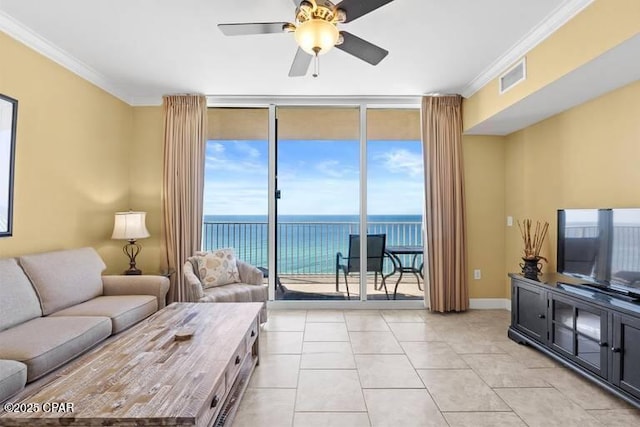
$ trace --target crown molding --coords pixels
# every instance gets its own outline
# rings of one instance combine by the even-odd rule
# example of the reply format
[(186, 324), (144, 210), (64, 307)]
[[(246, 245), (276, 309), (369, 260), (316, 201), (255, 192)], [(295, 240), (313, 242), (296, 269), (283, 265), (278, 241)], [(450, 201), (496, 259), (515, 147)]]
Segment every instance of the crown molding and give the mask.
[(131, 105), (129, 97), (120, 87), (106, 77), (89, 66), (80, 61), (67, 52), (56, 46), (9, 15), (0, 10), (0, 30), (21, 43), (32, 49), (93, 84), (126, 103)]
[(162, 106), (162, 96), (131, 96), (129, 104), (134, 107), (143, 107)]
[(491, 81), (496, 78), (506, 69), (547, 38), (570, 20), (596, 0), (567, 0), (555, 9), (540, 23), (531, 30), (525, 36), (506, 52), (499, 57), (468, 84), (462, 89), (462, 95), (466, 98), (470, 97)]

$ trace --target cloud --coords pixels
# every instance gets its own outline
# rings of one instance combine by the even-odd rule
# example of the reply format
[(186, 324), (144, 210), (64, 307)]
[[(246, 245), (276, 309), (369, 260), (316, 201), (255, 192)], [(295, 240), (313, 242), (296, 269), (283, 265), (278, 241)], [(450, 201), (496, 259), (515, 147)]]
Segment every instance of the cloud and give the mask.
[[(219, 171), (227, 173), (258, 174), (266, 176), (267, 166), (267, 158), (252, 143), (245, 141), (216, 141), (208, 140), (206, 148), (205, 167), (207, 171), (214, 173)], [(266, 147), (266, 141), (258, 141), (258, 142)]]
[(245, 141), (234, 141), (233, 146), (235, 150), (248, 156), (251, 158), (259, 158), (261, 155), (260, 151)]
[(389, 151), (384, 153), (379, 156), (382, 161), (385, 168), (392, 173), (406, 173), (413, 177), (417, 177), (423, 174), (423, 159), (421, 154), (417, 153), (413, 153), (404, 149), (396, 149), (398, 150)]
[(218, 142), (213, 142), (209, 141), (206, 147), (215, 153), (223, 153), (225, 150), (225, 148), (223, 144)]
[(322, 174), (329, 177), (334, 178), (343, 178), (349, 176), (357, 175), (357, 170), (342, 164), (337, 160), (326, 160), (316, 164), (315, 169)]
[(266, 180), (267, 172), (267, 166), (255, 161), (247, 160), (241, 161), (229, 159), (222, 156), (218, 157), (210, 155), (207, 155), (205, 159), (205, 168), (210, 171), (225, 172), (231, 172), (247, 174), (257, 174), (264, 175)]

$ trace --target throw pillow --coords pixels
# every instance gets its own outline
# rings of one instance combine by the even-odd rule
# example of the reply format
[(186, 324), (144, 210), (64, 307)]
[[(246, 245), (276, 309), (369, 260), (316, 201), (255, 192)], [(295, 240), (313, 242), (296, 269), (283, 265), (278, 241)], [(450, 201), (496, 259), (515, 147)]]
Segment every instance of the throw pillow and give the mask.
[(197, 257), (198, 263), (198, 272), (204, 289), (234, 283), (240, 283), (239, 273), (236, 262), (235, 254), (233, 249), (220, 249), (207, 253), (203, 256)]

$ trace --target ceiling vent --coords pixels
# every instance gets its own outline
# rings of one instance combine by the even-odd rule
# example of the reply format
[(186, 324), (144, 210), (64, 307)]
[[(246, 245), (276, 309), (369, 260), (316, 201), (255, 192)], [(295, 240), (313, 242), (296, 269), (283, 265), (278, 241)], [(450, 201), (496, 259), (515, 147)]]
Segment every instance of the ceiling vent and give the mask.
[(499, 77), (499, 93), (502, 94), (509, 90), (518, 84), (526, 79), (526, 58), (522, 58), (520, 61), (513, 66), (507, 71)]

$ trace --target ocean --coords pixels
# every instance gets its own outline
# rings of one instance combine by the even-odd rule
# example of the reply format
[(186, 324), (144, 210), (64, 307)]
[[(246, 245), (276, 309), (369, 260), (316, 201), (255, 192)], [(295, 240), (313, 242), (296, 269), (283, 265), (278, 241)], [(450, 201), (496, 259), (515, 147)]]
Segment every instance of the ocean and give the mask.
[[(335, 274), (336, 254), (340, 251), (344, 256), (348, 256), (349, 234), (359, 234), (359, 217), (355, 215), (279, 215), (277, 229), (278, 271), (282, 274)], [(258, 215), (205, 215), (203, 234), (203, 249), (208, 250), (226, 247), (234, 248), (238, 258), (258, 267), (268, 267), (268, 242), (267, 217)], [(387, 245), (422, 245), (422, 215), (369, 215), (368, 222), (368, 234), (385, 234)], [(392, 267), (389, 261), (384, 269), (390, 271)], [(403, 264), (412, 262), (410, 258), (402, 260)]]

